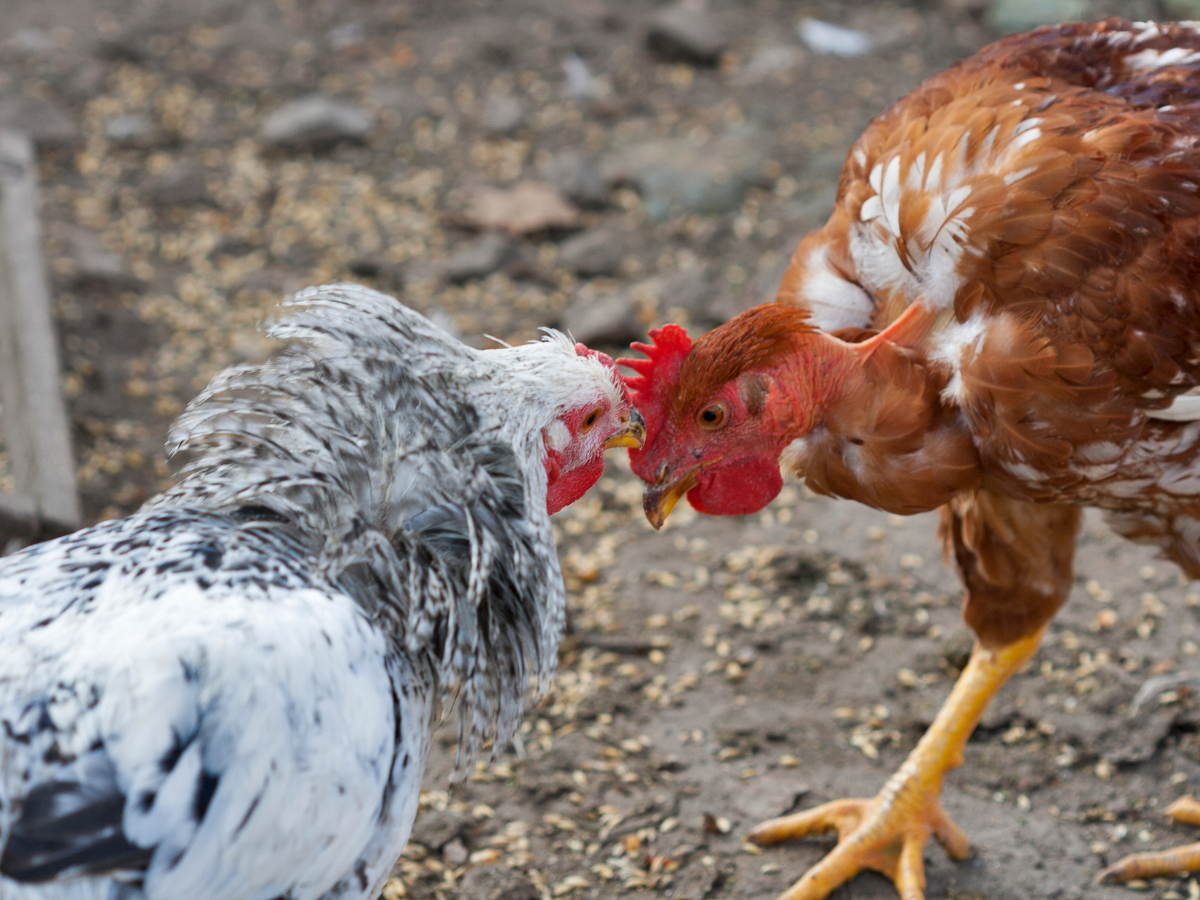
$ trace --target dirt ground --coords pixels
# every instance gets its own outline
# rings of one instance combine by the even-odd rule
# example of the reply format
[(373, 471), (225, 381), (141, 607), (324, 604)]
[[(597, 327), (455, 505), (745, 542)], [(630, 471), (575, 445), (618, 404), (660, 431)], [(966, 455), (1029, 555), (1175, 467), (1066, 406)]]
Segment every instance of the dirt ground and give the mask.
[[(567, 324), (603, 345), (672, 319), (700, 331), (771, 294), (797, 238), (825, 218), (845, 149), (874, 114), (927, 76), (989, 42), (994, 4), (955, 0), (897, 3), (712, 2), (708, 10), (724, 49), (712, 66), (648, 47), (646, 35), (661, 7), (627, 0), (416, 2), (346, 0), (3, 0), (0, 16), (0, 121), (34, 130), (41, 148), (45, 227), (85, 506), (90, 521), (132, 511), (170, 475), (161, 450), (168, 422), (217, 369), (268, 352), (252, 327), (286, 291), (331, 278), (355, 278), (397, 294), (477, 343), (485, 333), (526, 340), (544, 323)], [(968, 649), (955, 575), (942, 564), (932, 515), (901, 519), (789, 489), (762, 515), (717, 521), (680, 508), (659, 534), (641, 518), (639, 484), (617, 458), (595, 492), (557, 518), (573, 624), (553, 697), (529, 716), (519, 746), (447, 793), (455, 736), (446, 728), (435, 747), (414, 839), (385, 897), (533, 900), (538, 897), (725, 898), (775, 896), (830, 846), (813, 840), (758, 850), (741, 837), (758, 820), (834, 798), (873, 795), (930, 723)], [(946, 783), (945, 806), (973, 839), (973, 856), (954, 864), (934, 845), (927, 850), (930, 899), (1118, 898), (1130, 889), (1091, 885), (1100, 867), (1128, 852), (1200, 838), (1161, 814), (1172, 798), (1200, 787), (1200, 709), (1186, 687), (1165, 684), (1133, 715), (1133, 696), (1151, 676), (1200, 671), (1200, 591), (1147, 551), (1115, 538), (1095, 516), (1081, 538), (1076, 589), (1032, 666), (1004, 688)], [(315, 91), (345, 99), (370, 120), (365, 132), (307, 147), (272, 139), (261, 130), (273, 109)], [(560, 216), (519, 234), (480, 234), (479, 191), (524, 180), (557, 185)], [(795, 26), (810, 16), (870, 34), (873, 49), (857, 58), (825, 55), (800, 43)], [(833, 894), (838, 900), (895, 897), (886, 880), (868, 873)], [(1185, 879), (1142, 886), (1152, 897), (1200, 897), (1200, 885)], [(1163, 14), (1150, 0), (1107, 6), (1136, 17)]]

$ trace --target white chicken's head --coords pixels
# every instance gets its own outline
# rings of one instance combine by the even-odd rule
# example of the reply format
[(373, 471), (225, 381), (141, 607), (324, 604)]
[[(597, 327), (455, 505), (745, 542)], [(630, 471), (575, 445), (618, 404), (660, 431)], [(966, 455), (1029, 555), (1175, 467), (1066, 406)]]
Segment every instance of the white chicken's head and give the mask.
[(611, 357), (577, 342), (574, 346), (575, 359), (566, 358), (559, 376), (572, 382), (574, 387), (549, 426), (543, 429), (548, 511), (552, 514), (576, 501), (602, 476), (604, 467), (603, 453), (607, 449), (617, 447), (641, 448), (645, 438), (645, 424), (632, 403)]

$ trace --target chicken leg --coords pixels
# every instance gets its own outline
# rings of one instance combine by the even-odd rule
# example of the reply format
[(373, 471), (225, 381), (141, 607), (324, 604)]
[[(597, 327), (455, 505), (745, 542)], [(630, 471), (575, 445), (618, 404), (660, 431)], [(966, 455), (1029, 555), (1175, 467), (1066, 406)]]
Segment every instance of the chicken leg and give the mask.
[[(1131, 854), (1101, 872), (1097, 879), (1098, 883), (1108, 881), (1124, 882), (1136, 879), (1147, 879), (1157, 877), (1175, 877), (1182, 873), (1200, 872), (1200, 842), (1184, 845), (1166, 850)], [(1189, 795), (1178, 799), (1167, 808), (1165, 814), (1175, 821), (1200, 826), (1200, 802)]]
[(922, 849), (932, 833), (954, 859), (963, 859), (969, 851), (969, 840), (943, 809), (939, 800), (946, 772), (962, 763), (964, 746), (986, 707), (1007, 679), (1035, 655), (1045, 628), (996, 651), (976, 644), (969, 662), (932, 725), (910, 755), (875, 798), (833, 801), (803, 812), (763, 822), (748, 837), (761, 845), (836, 829), (840, 839), (835, 849), (781, 896), (780, 900), (820, 900), (865, 868), (877, 870), (893, 880), (903, 900), (923, 900), (925, 883)]

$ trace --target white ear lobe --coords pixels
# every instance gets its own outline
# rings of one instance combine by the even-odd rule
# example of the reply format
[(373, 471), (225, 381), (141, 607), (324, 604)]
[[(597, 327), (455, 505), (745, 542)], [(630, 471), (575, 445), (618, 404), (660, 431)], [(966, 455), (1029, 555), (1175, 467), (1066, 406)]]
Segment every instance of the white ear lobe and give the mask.
[(559, 420), (556, 420), (544, 430), (544, 437), (545, 445), (548, 450), (561, 451), (565, 449), (570, 442), (570, 432), (566, 425)]

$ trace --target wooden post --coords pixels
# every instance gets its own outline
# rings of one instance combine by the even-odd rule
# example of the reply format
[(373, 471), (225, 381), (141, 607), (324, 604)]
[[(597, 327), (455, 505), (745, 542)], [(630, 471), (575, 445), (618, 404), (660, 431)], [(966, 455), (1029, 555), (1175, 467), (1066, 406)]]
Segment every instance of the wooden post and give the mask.
[(62, 391), (56, 333), (41, 246), (36, 159), (32, 140), (24, 133), (0, 128), (0, 399), (2, 427), (18, 495), (0, 495), (0, 529), (20, 529), (20, 523), (36, 517), (36, 530), (30, 535), (5, 535), (33, 540), (78, 529), (81, 519), (67, 413)]

